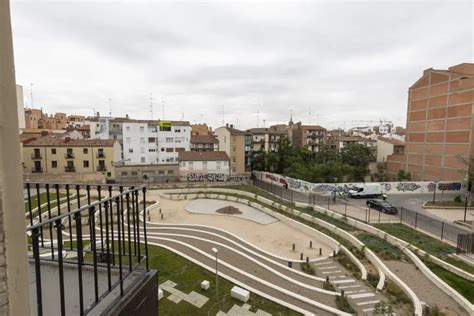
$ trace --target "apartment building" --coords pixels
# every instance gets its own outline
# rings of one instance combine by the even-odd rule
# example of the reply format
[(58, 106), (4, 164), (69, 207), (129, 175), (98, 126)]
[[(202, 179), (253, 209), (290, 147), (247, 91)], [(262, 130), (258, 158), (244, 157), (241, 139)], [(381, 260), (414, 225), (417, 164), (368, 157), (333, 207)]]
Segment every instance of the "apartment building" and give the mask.
[(327, 130), (319, 125), (304, 125), (300, 122), (292, 125), (292, 143), (293, 147), (298, 148), (306, 148), (312, 152), (319, 152), (322, 145), (326, 143), (327, 135)]
[(255, 151), (274, 152), (278, 151), (278, 143), (282, 138), (286, 138), (287, 134), (286, 125), (283, 124), (279, 125), (275, 125), (268, 128), (253, 128), (246, 131), (251, 134), (252, 138), (252, 150)]
[(212, 134), (206, 135), (195, 135), (193, 134), (190, 141), (191, 151), (218, 151), (218, 142), (217, 138), (213, 135)]
[(251, 158), (252, 140), (252, 136), (250, 133), (236, 129), (231, 125), (227, 124), (226, 126), (217, 128), (215, 134), (219, 142), (219, 151), (223, 151), (226, 152), (230, 159), (230, 171), (231, 175), (247, 175), (251, 170)]
[(99, 140), (62, 138), (55, 135), (49, 135), (27, 142), (23, 143), (23, 163), (24, 173), (53, 174), (57, 175), (73, 173), (79, 174), (94, 173), (102, 173), (106, 179), (114, 179), (115, 175), (114, 168), (114, 164), (121, 160), (121, 147), (117, 140)]
[(230, 175), (230, 159), (226, 152), (222, 151), (202, 151), (198, 152), (192, 151), (187, 151), (183, 152), (180, 152), (178, 157), (179, 161), (179, 173), (181, 181), (197, 182), (202, 181), (208, 181), (215, 182), (226, 181)]
[(390, 137), (383, 137), (379, 136), (377, 140), (377, 148), (376, 163), (383, 163), (387, 162), (387, 158), (391, 155), (404, 155), (405, 149), (405, 142), (395, 138)]
[(101, 117), (99, 113), (94, 117), (88, 117), (84, 122), (85, 125), (89, 125), (90, 133), (90, 137), (93, 139), (122, 139), (123, 133), (123, 124), (134, 121), (127, 116), (123, 118), (119, 117)]
[(413, 180), (446, 180), (467, 181), (468, 162), (474, 153), (473, 121), (474, 103), (474, 63), (463, 63), (444, 70), (430, 68), (425, 70), (422, 75), (408, 90), (407, 121), (405, 155), (399, 155), (388, 158), (387, 167), (389, 173), (395, 174), (400, 170), (411, 172)]
[(212, 133), (212, 128), (208, 127), (209, 126), (205, 123), (201, 123), (203, 124), (195, 124), (191, 125), (192, 129), (192, 135), (211, 135)]
[(191, 125), (186, 121), (160, 121), (134, 120), (122, 124), (123, 140), (123, 155), (125, 164), (161, 164), (178, 163), (178, 153), (182, 151), (190, 151)]

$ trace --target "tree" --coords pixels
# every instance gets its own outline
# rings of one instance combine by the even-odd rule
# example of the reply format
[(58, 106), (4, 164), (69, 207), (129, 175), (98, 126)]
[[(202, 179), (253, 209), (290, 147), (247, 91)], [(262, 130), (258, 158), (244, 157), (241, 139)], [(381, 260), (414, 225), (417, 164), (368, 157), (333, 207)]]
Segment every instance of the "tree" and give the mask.
[(354, 167), (354, 172), (353, 174), (356, 181), (364, 181), (365, 176), (369, 173), (368, 166), (370, 161), (373, 161), (373, 155), (371, 151), (367, 146), (360, 144), (351, 144), (342, 149), (341, 154), (341, 158), (342, 162), (349, 165)]
[(410, 172), (406, 172), (403, 170), (399, 170), (397, 174), (397, 181), (410, 181), (411, 179), (411, 174)]
[(393, 313), (393, 309), (391, 305), (391, 304), (382, 301), (378, 303), (377, 303), (374, 308), (373, 314), (379, 316), (391, 316)]

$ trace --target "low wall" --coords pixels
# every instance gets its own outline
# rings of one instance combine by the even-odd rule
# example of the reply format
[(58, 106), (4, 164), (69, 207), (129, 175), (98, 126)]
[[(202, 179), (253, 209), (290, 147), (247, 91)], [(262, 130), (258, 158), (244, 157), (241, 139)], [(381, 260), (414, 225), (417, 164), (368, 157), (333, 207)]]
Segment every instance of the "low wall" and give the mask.
[[(253, 171), (253, 176), (257, 179), (272, 184), (281, 186), (296, 191), (304, 193), (327, 193), (336, 191), (337, 192), (347, 192), (352, 188), (358, 186), (362, 186), (367, 183), (358, 182), (346, 183), (312, 183), (305, 181), (288, 177), (273, 173), (258, 171)], [(435, 189), (440, 192), (457, 192), (461, 194), (466, 191), (466, 187), (461, 181), (440, 181), (436, 183), (432, 181), (402, 181), (398, 182), (371, 182), (374, 184), (380, 184), (381, 188), (381, 191), (386, 192), (389, 194), (409, 194), (432, 193)]]

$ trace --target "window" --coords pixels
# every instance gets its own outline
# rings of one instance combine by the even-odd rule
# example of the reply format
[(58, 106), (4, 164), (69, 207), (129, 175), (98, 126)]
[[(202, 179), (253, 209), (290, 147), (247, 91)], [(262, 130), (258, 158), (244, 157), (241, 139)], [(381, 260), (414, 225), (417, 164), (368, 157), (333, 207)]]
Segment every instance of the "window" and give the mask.
[(175, 152), (180, 152), (185, 151), (185, 148), (175, 148)]
[(165, 148), (161, 148), (161, 152), (164, 152), (165, 150)]
[(232, 157), (232, 162), (236, 163), (234, 162), (236, 162), (236, 157)]
[(232, 148), (232, 151), (236, 152), (234, 151), (236, 151), (236, 147), (234, 145)]
[(174, 173), (174, 171), (172, 170), (168, 170), (167, 173), (169, 175), (173, 175)]
[(85, 168), (89, 168), (89, 161), (88, 160), (84, 160), (83, 163), (83, 167)]
[(53, 168), (57, 168), (57, 161), (52, 161), (51, 164), (52, 169)]
[(145, 153), (145, 148), (143, 147), (140, 148), (140, 153)]
[(216, 169), (219, 170), (221, 169), (221, 162), (219, 161), (217, 162), (216, 163)]
[(126, 143), (130, 144), (131, 142), (131, 137), (126, 137)]
[(83, 148), (83, 154), (88, 154), (88, 148)]
[(170, 143), (174, 142), (173, 141), (173, 138), (171, 137), (166, 137), (165, 142)]
[(141, 157), (140, 160), (141, 163), (145, 163), (145, 157)]
[(157, 140), (153, 137), (149, 137), (148, 139), (148, 143), (155, 143), (156, 141)]
[(122, 171), (121, 174), (121, 176), (128, 176), (128, 172), (124, 171)]
[(156, 149), (152, 148), (148, 149), (149, 152), (156, 152)]
[(56, 153), (56, 148), (52, 148), (51, 150), (51, 154), (55, 155)]
[[(126, 126), (126, 131), (130, 131), (130, 126)], [(126, 173), (126, 172), (125, 171), (125, 173)]]
[(160, 175), (164, 175), (164, 170), (159, 170), (158, 173)]
[(207, 170), (207, 163), (205, 160), (202, 164), (203, 166), (203, 170)]
[(138, 172), (136, 171), (132, 171), (131, 174), (133, 176), (137, 176), (138, 174)]
[(193, 162), (189, 162), (189, 170), (193, 170)]
[(143, 133), (144, 131), (144, 126), (140, 126), (140, 133)]
[(111, 172), (107, 172), (107, 177), (111, 177)]
[(140, 140), (140, 144), (145, 144), (145, 138), (141, 137)]
[(133, 148), (129, 148), (129, 153), (133, 153)]
[(173, 148), (166, 148), (166, 152), (173, 152)]

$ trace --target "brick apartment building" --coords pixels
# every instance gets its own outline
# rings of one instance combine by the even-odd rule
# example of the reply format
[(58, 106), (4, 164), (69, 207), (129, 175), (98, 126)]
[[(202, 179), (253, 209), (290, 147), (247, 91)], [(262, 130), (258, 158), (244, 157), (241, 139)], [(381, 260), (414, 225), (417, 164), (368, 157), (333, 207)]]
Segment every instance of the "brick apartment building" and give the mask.
[(327, 137), (327, 131), (325, 128), (318, 125), (302, 125), (300, 121), (292, 126), (292, 144), (294, 148), (306, 148), (312, 152), (319, 152), (322, 145), (326, 143)]
[(395, 174), (400, 170), (411, 172), (413, 180), (452, 180), (465, 181), (467, 177), (467, 163), (474, 153), (473, 117), (474, 103), (474, 63), (465, 63), (450, 67), (446, 70), (428, 69), (424, 71), (422, 76), (409, 88), (405, 155), (392, 155), (387, 158), (387, 169), (390, 174)]

